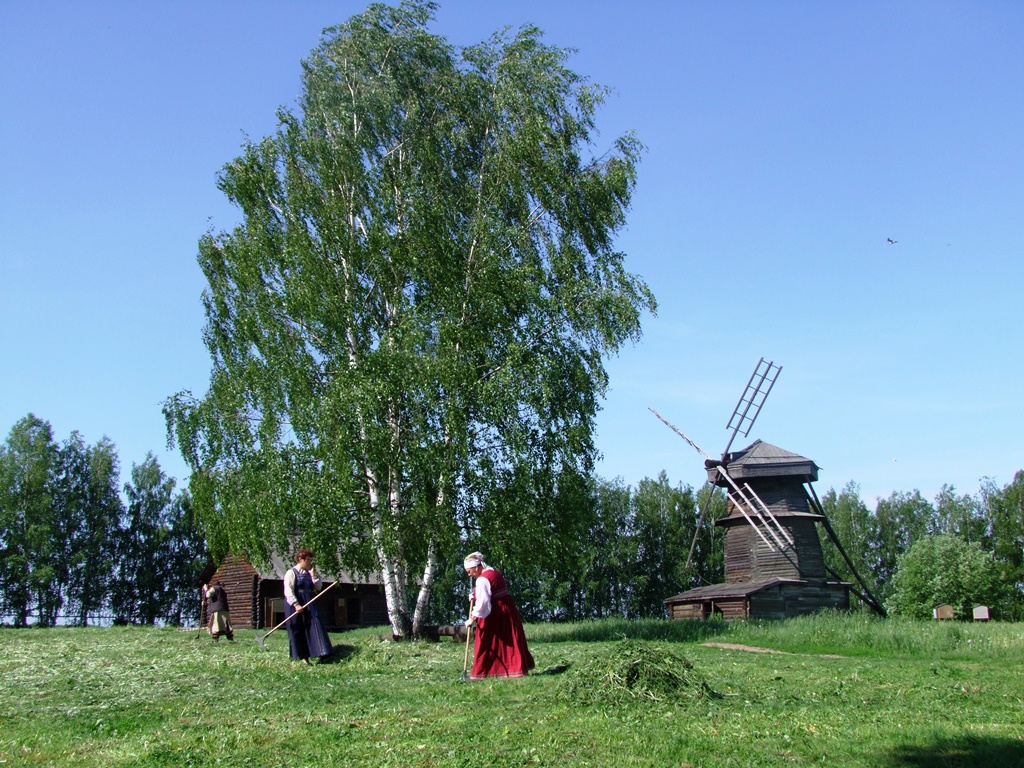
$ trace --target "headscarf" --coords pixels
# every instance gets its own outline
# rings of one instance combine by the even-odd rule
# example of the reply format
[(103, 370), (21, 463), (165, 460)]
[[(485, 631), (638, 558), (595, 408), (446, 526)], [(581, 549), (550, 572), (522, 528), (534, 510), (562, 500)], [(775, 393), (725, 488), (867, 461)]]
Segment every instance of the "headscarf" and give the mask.
[(478, 552), (473, 552), (465, 557), (464, 562), (464, 567), (466, 570), (478, 566), (485, 566), (484, 557), (482, 553)]

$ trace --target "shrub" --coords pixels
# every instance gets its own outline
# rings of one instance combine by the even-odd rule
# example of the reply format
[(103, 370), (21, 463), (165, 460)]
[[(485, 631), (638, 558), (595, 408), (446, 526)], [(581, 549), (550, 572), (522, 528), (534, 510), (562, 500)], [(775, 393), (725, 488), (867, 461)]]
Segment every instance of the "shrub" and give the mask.
[(971, 617), (973, 606), (978, 604), (999, 605), (1005, 598), (1005, 576), (1001, 563), (975, 543), (969, 543), (950, 535), (924, 536), (898, 559), (890, 596), (886, 601), (886, 609), (894, 616), (919, 619), (932, 618), (934, 607), (945, 602), (953, 606), (956, 616), (963, 618)]

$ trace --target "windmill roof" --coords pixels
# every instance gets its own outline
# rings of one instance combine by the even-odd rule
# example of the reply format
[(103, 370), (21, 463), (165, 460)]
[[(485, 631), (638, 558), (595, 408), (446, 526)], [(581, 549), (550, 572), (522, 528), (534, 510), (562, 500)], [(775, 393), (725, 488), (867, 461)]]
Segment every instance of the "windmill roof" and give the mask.
[[(760, 440), (757, 440), (749, 446), (741, 450), (726, 454), (724, 461), (720, 462), (735, 480), (771, 477), (793, 477), (803, 482), (812, 482), (818, 479), (818, 467), (813, 461), (805, 457)], [(709, 480), (721, 485), (725, 482), (719, 478), (716, 467), (719, 462), (715, 462), (713, 466), (707, 467)]]
[(801, 584), (806, 582), (800, 580), (786, 579), (772, 577), (765, 580), (718, 584), (696, 588), (666, 599), (664, 603), (695, 602), (712, 599), (725, 599), (746, 597), (778, 584), (787, 583)]

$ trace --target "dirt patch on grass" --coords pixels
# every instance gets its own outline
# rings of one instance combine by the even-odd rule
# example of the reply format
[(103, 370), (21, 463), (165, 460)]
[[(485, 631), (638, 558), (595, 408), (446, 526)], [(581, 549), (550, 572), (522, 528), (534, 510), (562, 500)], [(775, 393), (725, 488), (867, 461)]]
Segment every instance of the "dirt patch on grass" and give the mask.
[(731, 643), (707, 642), (701, 644), (705, 646), (720, 648), (728, 650), (734, 650), (759, 653), (764, 653), (784, 655), (815, 656), (822, 658), (843, 658), (842, 656), (834, 654), (796, 654), (775, 649)]

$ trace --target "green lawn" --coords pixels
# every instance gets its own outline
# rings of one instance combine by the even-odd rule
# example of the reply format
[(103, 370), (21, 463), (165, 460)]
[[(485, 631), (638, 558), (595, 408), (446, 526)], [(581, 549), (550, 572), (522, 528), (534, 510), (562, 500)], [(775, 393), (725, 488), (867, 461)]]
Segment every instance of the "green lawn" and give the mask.
[[(1024, 766), (1024, 624), (908, 623), (832, 615), (759, 625), (603, 622), (583, 625), (532, 625), (527, 628), (539, 672), (525, 679), (462, 683), (464, 647), (453, 643), (380, 643), (368, 632), (333, 635), (341, 657), (333, 663), (309, 666), (290, 662), (284, 632), (274, 633), (263, 652), (250, 632), (238, 632), (234, 644), (172, 629), (118, 628), (0, 630), (0, 765), (83, 766), (784, 766)], [(676, 689), (615, 688), (608, 670), (628, 647), (640, 680), (655, 680), (663, 665), (653, 659), (689, 661), (688, 676)], [(770, 653), (711, 646), (709, 642), (788, 652)]]

